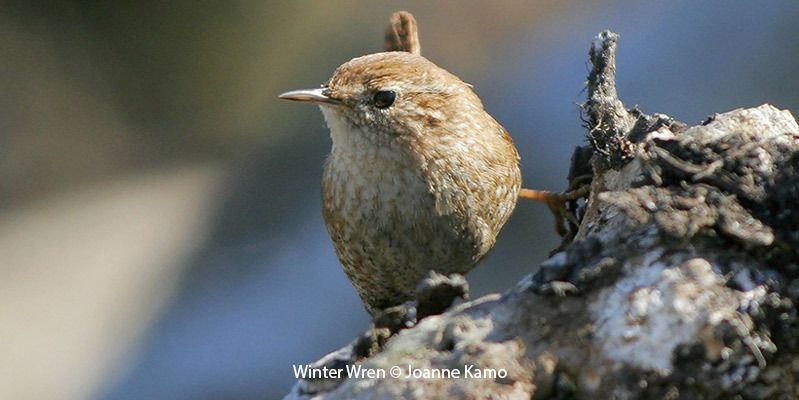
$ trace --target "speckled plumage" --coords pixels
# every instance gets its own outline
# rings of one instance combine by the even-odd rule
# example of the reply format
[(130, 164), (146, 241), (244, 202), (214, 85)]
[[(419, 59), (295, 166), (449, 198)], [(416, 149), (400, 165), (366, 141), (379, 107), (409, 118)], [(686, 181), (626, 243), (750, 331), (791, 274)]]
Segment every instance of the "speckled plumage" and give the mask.
[[(370, 313), (408, 300), (418, 284), (430, 270), (446, 273), (466, 273), (493, 247), (497, 235), (515, 207), (521, 181), (517, 152), (507, 132), (486, 112), (470, 85), (418, 55), (402, 52), (387, 52), (356, 58), (338, 68), (326, 86), (325, 94), (340, 104), (320, 104), (334, 142), (323, 176), (323, 215), (341, 263)], [(380, 109), (373, 104), (374, 92), (393, 89), (397, 97), (391, 107)]]

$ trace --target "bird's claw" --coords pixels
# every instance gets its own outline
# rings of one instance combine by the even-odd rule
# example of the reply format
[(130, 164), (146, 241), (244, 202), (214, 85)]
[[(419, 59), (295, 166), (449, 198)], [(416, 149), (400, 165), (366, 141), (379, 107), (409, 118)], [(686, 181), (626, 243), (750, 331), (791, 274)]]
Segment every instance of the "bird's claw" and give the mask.
[(565, 237), (568, 233), (567, 224), (571, 224), (575, 226), (579, 226), (579, 222), (574, 212), (568, 209), (567, 204), (571, 201), (587, 197), (590, 192), (590, 184), (584, 184), (575, 189), (560, 193), (527, 189), (523, 189), (519, 196), (522, 198), (541, 201), (545, 203), (553, 214), (555, 218), (555, 230), (561, 237)]
[(559, 236), (563, 237), (568, 234), (567, 224), (571, 224), (575, 226), (579, 226), (579, 222), (574, 212), (568, 209), (567, 205), (569, 201), (579, 198), (571, 195), (575, 191), (568, 191), (570, 192), (558, 193), (553, 193), (547, 198), (544, 201), (555, 217), (555, 229)]

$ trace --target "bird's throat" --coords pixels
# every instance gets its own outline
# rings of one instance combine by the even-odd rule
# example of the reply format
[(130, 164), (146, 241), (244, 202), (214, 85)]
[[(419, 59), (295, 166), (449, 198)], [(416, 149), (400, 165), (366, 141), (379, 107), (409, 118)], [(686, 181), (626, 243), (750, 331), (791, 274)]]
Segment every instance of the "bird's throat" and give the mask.
[(325, 168), (324, 181), (324, 189), (333, 209), (353, 217), (374, 218), (373, 223), (380, 224), (384, 222), (382, 218), (405, 213), (411, 215), (420, 213), (420, 208), (431, 209), (430, 189), (417, 160), (412, 157), (395, 142), (381, 143), (370, 139), (368, 135), (376, 134), (354, 126), (335, 111), (322, 107), (333, 143), (331, 152)]

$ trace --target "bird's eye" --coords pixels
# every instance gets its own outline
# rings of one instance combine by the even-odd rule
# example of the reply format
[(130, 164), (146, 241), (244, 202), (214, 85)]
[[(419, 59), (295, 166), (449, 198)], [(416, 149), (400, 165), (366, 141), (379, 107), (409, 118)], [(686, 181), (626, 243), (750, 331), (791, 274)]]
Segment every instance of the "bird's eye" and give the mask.
[(386, 90), (384, 91), (378, 91), (374, 96), (373, 100), (376, 107), (382, 109), (390, 107), (394, 102), (396, 97), (396, 93), (392, 90)]

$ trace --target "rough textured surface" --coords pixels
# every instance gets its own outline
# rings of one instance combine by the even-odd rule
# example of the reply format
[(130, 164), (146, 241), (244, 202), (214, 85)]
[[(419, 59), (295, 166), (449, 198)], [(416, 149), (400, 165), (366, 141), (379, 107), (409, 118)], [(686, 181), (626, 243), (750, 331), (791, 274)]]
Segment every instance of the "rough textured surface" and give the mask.
[[(584, 216), (572, 242), (565, 244), (533, 273), (502, 296), (489, 296), (458, 305), (439, 315), (429, 316), (408, 329), (397, 329), (373, 355), (352, 362), (376, 368), (411, 365), (417, 368), (501, 368), (509, 372), (504, 379), (348, 379), (333, 388), (315, 393), (318, 398), (575, 398), (579, 399), (700, 398), (790, 399), (799, 397), (799, 319), (796, 308), (799, 295), (799, 127), (790, 113), (768, 105), (714, 115), (704, 123), (690, 128), (664, 115), (625, 109), (615, 94), (615, 35), (606, 31), (590, 51), (594, 68), (589, 79), (589, 100), (584, 106), (593, 152), (590, 168), (580, 164), (572, 170), (592, 170), (592, 195), (578, 214)], [(286, 398), (308, 398), (300, 382)], [(575, 163), (589, 158), (576, 155)]]

